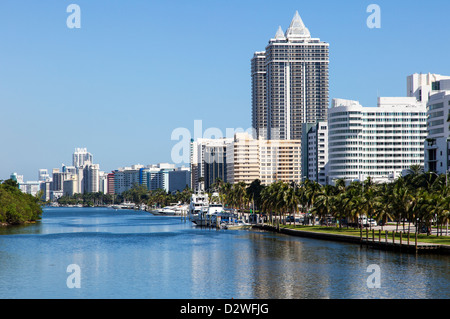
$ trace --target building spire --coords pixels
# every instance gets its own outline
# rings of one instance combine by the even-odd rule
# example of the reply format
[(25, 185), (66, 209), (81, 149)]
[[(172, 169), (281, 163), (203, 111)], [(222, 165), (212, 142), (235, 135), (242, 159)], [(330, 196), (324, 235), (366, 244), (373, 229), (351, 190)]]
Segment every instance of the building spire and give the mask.
[(280, 40), (284, 40), (286, 39), (283, 31), (281, 27), (280, 25), (276, 33), (275, 38), (275, 39)]
[(311, 38), (310, 33), (308, 29), (304, 24), (297, 10), (293, 18), (289, 27), (286, 32), (286, 38), (290, 39), (291, 38)]

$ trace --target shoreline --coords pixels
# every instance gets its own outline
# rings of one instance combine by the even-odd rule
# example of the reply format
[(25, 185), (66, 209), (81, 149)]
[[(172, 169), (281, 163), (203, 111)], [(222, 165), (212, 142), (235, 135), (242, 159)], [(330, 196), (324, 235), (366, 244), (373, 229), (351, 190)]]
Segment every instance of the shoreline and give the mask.
[(278, 230), (276, 226), (266, 225), (253, 225), (254, 228), (266, 231), (274, 232), (292, 236), (340, 242), (344, 242), (369, 247), (373, 249), (387, 250), (399, 252), (422, 254), (427, 254), (450, 255), (450, 245), (434, 244), (429, 244), (421, 242), (418, 242), (417, 248), (414, 242), (411, 244), (396, 242), (396, 243), (374, 240), (376, 241), (363, 239), (358, 236), (326, 233), (317, 231), (309, 231), (293, 229), (281, 227)]
[(0, 223), (0, 227), (17, 226), (19, 226), (29, 224), (33, 224), (39, 221), (37, 221), (37, 220), (35, 221), (25, 221), (21, 223), (15, 223), (11, 224), (11, 223), (2, 222)]

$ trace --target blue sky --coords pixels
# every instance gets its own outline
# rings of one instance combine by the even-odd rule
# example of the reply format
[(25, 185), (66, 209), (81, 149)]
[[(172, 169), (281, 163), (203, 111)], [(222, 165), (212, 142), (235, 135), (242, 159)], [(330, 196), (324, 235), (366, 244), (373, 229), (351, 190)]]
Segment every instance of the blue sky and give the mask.
[[(375, 106), (377, 96), (402, 96), (406, 94), (406, 75), (418, 72), (450, 75), (449, 53), (450, 49), (448, 15), (450, 4), (447, 0), (410, 1), (284, 1), (244, 0), (218, 1), (214, 0), (142, 1), (47, 0), (43, 1), (1, 0), (0, 5), (0, 179), (8, 178), (13, 171), (24, 175), (25, 180), (36, 180), (38, 168), (59, 168), (62, 163), (71, 164), (71, 155), (75, 147), (87, 147), (102, 170), (109, 171), (126, 165), (171, 162), (171, 149), (177, 142), (170, 139), (174, 128), (183, 127), (193, 131), (194, 120), (203, 120), (203, 128), (249, 128), (251, 124), (250, 59), (255, 51), (262, 51), (279, 26), (285, 31), (297, 9), (312, 36), (330, 43), (330, 98), (345, 98), (359, 100), (364, 106)], [(73, 2), (81, 7), (81, 29), (68, 29), (66, 7)], [(381, 7), (381, 29), (368, 29), (366, 7), (373, 2)]]

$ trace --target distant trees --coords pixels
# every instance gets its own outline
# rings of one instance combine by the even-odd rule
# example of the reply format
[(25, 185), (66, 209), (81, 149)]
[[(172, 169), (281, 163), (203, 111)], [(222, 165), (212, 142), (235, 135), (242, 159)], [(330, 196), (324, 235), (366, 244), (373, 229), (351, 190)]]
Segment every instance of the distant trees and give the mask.
[(22, 223), (40, 220), (42, 215), (42, 209), (39, 198), (22, 192), (19, 188), (16, 181), (9, 179), (0, 184), (0, 223), (9, 224), (22, 224)]
[(105, 194), (101, 192), (93, 193), (75, 194), (72, 196), (62, 196), (56, 201), (61, 205), (72, 205), (95, 206), (99, 206), (115, 204), (119, 204), (125, 202), (130, 202), (139, 205), (146, 204), (144, 205), (162, 207), (174, 202), (189, 203), (192, 192), (192, 190), (187, 187), (181, 192), (169, 193), (162, 189), (159, 189), (150, 191), (143, 185), (136, 184), (130, 189), (125, 191), (120, 194), (113, 195), (111, 194)]
[(101, 192), (96, 192), (94, 193), (86, 193), (82, 194), (78, 193), (71, 196), (64, 196), (60, 197), (57, 201), (60, 205), (73, 205), (94, 206), (114, 204), (113, 195), (109, 194), (105, 194)]

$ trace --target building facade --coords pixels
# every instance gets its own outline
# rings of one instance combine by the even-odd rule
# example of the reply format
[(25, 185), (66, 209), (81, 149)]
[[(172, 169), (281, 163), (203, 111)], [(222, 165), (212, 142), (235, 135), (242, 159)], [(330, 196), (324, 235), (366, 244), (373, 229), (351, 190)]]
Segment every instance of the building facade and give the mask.
[(114, 194), (121, 194), (125, 191), (129, 190), (135, 185), (140, 185), (140, 169), (143, 168), (143, 165), (133, 165), (129, 167), (120, 168), (114, 171)]
[(208, 188), (215, 182), (217, 178), (221, 178), (223, 180), (227, 180), (227, 153), (226, 149), (228, 144), (232, 142), (234, 138), (219, 138), (215, 139), (203, 138), (199, 138), (191, 141), (190, 155), (191, 185), (194, 191), (199, 190), (200, 186)]
[(328, 150), (328, 122), (319, 122), (311, 127), (307, 134), (307, 157), (306, 164), (307, 168), (305, 171), (306, 176), (309, 180), (314, 181), (322, 185), (328, 185), (327, 176)]
[(268, 133), (267, 95), (266, 88), (266, 71), (265, 52), (255, 52), (251, 62), (252, 108), (252, 127), (254, 128), (257, 138), (268, 139)]
[(233, 184), (241, 182), (249, 184), (258, 178), (263, 185), (268, 185), (277, 181), (292, 182), (300, 183), (301, 179), (301, 141), (297, 140), (274, 140), (254, 139), (247, 133), (237, 133), (232, 143), (227, 147), (228, 161), (227, 165), (228, 173), (228, 182)]
[(236, 133), (232, 142), (227, 145), (227, 169), (228, 173), (226, 181), (232, 184), (242, 182), (249, 184), (256, 179), (260, 179), (259, 142), (247, 133)]
[(329, 44), (312, 37), (297, 11), (291, 23), (285, 34), (280, 26), (274, 38), (270, 40), (264, 52), (256, 52), (252, 59), (252, 123), (258, 137), (278, 140), (302, 140), (302, 124), (326, 120), (327, 116), (329, 92)]
[(86, 148), (75, 148), (75, 150), (72, 156), (72, 164), (74, 167), (78, 167), (83, 166), (86, 164), (92, 164), (93, 162), (93, 158), (92, 154), (88, 152)]
[(187, 167), (179, 167), (174, 170), (169, 172), (168, 174), (169, 180), (169, 191), (172, 193), (179, 191), (177, 192), (182, 192), (186, 187), (191, 188), (191, 173), (189, 168)]
[(427, 104), (427, 136), (424, 147), (425, 148), (424, 161), (424, 170), (435, 172), (439, 174), (444, 174), (449, 171), (450, 164), (449, 157), (450, 153), (449, 138), (449, 128), (450, 118), (449, 114), (450, 106), (450, 76), (429, 73), (425, 74), (416, 74), (408, 75), (407, 82), (408, 87), (407, 92), (408, 96), (414, 96), (419, 101)]
[(423, 102), (417, 101), (416, 97), (391, 97), (385, 98), (379, 97), (377, 107), (363, 107), (356, 101), (337, 99), (333, 99), (332, 107), (329, 111), (328, 128), (329, 133), (328, 142), (328, 177), (330, 185), (338, 179), (343, 179), (349, 181), (362, 181), (370, 177), (375, 181), (386, 182), (392, 181), (413, 165), (424, 165), (424, 142), (427, 135), (426, 120), (426, 108)]
[(288, 183), (300, 183), (302, 179), (301, 160), (301, 140), (260, 140), (259, 155), (260, 153), (260, 180), (263, 185), (268, 185), (277, 181), (282, 181)]

